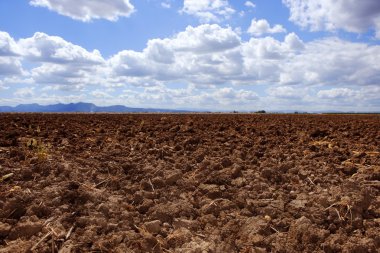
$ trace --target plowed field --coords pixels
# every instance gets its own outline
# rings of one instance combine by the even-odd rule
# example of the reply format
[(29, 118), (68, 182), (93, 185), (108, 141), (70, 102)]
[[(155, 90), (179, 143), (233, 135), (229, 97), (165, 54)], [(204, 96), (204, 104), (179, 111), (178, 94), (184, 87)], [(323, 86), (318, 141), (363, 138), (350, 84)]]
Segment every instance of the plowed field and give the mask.
[(30, 114), (0, 114), (0, 252), (195, 252), (377, 252), (380, 246), (380, 117), (376, 115), (257, 115), (235, 114)]

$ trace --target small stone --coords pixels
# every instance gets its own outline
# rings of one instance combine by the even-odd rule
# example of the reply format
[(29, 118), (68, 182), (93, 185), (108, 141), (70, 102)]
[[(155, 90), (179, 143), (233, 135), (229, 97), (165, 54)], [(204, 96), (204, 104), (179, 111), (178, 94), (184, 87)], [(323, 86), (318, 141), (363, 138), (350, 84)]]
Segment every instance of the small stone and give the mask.
[(298, 174), (300, 178), (300, 179), (304, 180), (308, 177), (309, 173), (308, 171), (301, 169), (298, 173)]
[(69, 145), (69, 142), (67, 138), (64, 138), (63, 140), (62, 138), (61, 145), (65, 146)]
[(158, 234), (161, 230), (161, 221), (159, 220), (156, 220), (152, 221), (144, 223), (144, 225), (147, 231), (153, 234)]
[(289, 204), (289, 206), (292, 206), (293, 208), (300, 209), (305, 207), (308, 201), (307, 200), (299, 199), (295, 199), (297, 200), (292, 200)]
[(141, 189), (142, 189), (146, 191), (153, 191), (151, 184), (148, 182), (150, 181), (144, 180), (140, 182)]
[(109, 214), (109, 209), (107, 205), (103, 203), (98, 206), (98, 210), (104, 214), (104, 215), (108, 216)]
[(160, 188), (165, 186), (165, 183), (163, 179), (159, 177), (156, 177), (151, 180), (151, 181), (155, 188)]
[(9, 233), (12, 227), (11, 225), (4, 223), (0, 222), (0, 237), (6, 237)]
[(173, 223), (173, 227), (176, 229), (182, 228), (191, 229), (197, 226), (196, 221), (192, 220), (180, 219), (175, 219)]
[(243, 187), (246, 183), (246, 179), (242, 177), (238, 177), (238, 178), (232, 180), (231, 183), (234, 186), (239, 187)]
[(231, 160), (232, 159), (230, 159), (226, 157), (224, 157), (221, 161), (221, 165), (225, 168), (231, 166), (233, 164)]
[(234, 179), (238, 177), (242, 176), (241, 166), (234, 166), (232, 170), (231, 177)]
[(258, 253), (265, 253), (268, 251), (264, 248), (258, 247), (255, 247), (253, 252)]
[(272, 219), (269, 215), (265, 215), (264, 219), (265, 217), (265, 220), (269, 221), (268, 222), (272, 220)]
[(174, 172), (173, 172), (166, 177), (166, 183), (170, 185), (173, 184), (175, 184), (178, 180), (182, 178), (183, 175), (181, 171), (176, 171)]
[(273, 174), (273, 171), (269, 168), (264, 168), (261, 172), (261, 176), (264, 178), (268, 179), (272, 178)]

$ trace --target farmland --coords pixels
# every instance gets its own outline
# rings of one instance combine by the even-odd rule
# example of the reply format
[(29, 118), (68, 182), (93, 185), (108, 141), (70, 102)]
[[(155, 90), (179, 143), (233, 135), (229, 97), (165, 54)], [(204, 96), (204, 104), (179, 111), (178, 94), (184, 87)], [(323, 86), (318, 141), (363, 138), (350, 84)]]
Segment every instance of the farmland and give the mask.
[(0, 114), (0, 252), (195, 252), (376, 252), (380, 245), (380, 117), (376, 115), (262, 115), (240, 114)]

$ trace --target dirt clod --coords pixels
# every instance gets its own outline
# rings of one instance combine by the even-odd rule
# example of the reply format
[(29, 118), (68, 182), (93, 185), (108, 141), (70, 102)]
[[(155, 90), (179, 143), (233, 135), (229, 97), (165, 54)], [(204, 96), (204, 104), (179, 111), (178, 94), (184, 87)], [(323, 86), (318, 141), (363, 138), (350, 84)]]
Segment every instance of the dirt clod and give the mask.
[(155, 221), (145, 222), (144, 225), (147, 231), (153, 234), (158, 234), (160, 232), (161, 228), (161, 224), (162, 224), (160, 220), (153, 220)]
[(23, 221), (21, 222), (20, 222), (13, 228), (12, 229), (9, 234), (8, 237), (10, 240), (14, 240), (20, 238), (28, 239), (34, 235), (38, 234), (42, 229), (42, 223), (39, 222)]

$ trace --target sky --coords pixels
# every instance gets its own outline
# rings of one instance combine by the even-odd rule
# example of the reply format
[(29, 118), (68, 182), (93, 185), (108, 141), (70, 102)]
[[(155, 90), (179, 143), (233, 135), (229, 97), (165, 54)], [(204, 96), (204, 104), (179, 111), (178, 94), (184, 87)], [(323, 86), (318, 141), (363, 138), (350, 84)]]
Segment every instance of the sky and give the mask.
[(221, 0), (0, 0), (0, 105), (11, 105), (35, 103), (43, 104), (91, 102), (101, 106), (118, 104), (133, 107), (227, 111), (253, 111), (260, 110), (277, 111), (288, 110), (313, 112), (326, 110), (365, 112), (380, 112), (380, 1), (374, 0)]

